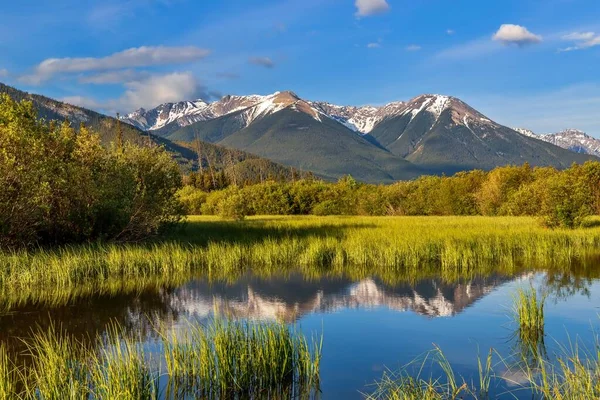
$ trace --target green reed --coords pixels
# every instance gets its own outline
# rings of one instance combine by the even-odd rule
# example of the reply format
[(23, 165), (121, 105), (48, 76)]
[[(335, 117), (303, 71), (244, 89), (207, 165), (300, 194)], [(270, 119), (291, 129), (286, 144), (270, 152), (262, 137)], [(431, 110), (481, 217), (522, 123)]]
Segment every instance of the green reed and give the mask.
[[(478, 358), (479, 372), (479, 386), (468, 382), (461, 377), (457, 377), (450, 363), (440, 348), (435, 346), (434, 350), (425, 354), (422, 359), (418, 358), (405, 366), (398, 372), (386, 371), (376, 384), (373, 393), (364, 395), (369, 400), (451, 400), (467, 398), (476, 399), (486, 399), (488, 395), (493, 372), (492, 367), (492, 350), (488, 355), (484, 363)], [(435, 378), (431, 376), (423, 376), (423, 372), (426, 367), (438, 367), (441, 371), (441, 376)]]
[[(34, 333), (30, 339), (23, 339), (28, 351), (28, 362), (15, 369), (5, 348), (0, 347), (0, 400), (17, 399), (63, 400), (96, 399), (147, 400), (162, 398), (179, 398), (183, 396), (217, 398), (254, 398), (266, 395), (273, 398), (308, 397), (318, 390), (322, 342), (316, 340), (310, 344), (302, 334), (281, 323), (244, 322), (219, 319), (205, 327), (189, 324), (189, 330), (180, 338), (172, 332), (159, 331), (163, 352), (152, 357), (144, 350), (139, 339), (123, 333), (123, 328), (112, 326), (92, 344), (77, 340), (52, 326), (47, 330)], [(165, 362), (167, 369), (166, 373), (160, 371), (161, 362)], [(167, 387), (159, 388), (160, 378)], [(24, 388), (17, 392), (16, 387)]]
[(142, 400), (158, 399), (158, 371), (150, 371), (144, 352), (137, 343), (130, 338), (123, 337), (117, 327), (110, 327), (99, 355), (92, 357), (90, 375), (94, 398), (103, 399)]
[(527, 288), (519, 288), (514, 296), (513, 314), (518, 326), (518, 340), (524, 349), (524, 354), (532, 355), (535, 360), (544, 354), (544, 325), (545, 327), (544, 313), (546, 294), (538, 294), (534, 287)]
[(9, 357), (5, 347), (3, 344), (0, 344), (0, 400), (9, 400), (16, 395), (15, 381), (16, 382), (15, 376), (16, 372), (15, 368)]
[(253, 218), (244, 222), (228, 222), (195, 216), (189, 220), (182, 231), (151, 244), (100, 244), (65, 247), (59, 249), (0, 252), (0, 310), (29, 297), (52, 301), (58, 292), (64, 300), (86, 288), (86, 293), (93, 294), (95, 290), (110, 291), (121, 282), (153, 282), (159, 278), (180, 281), (192, 275), (204, 277), (209, 280), (232, 280), (247, 272), (266, 274), (300, 268), (305, 274), (314, 276), (341, 271), (356, 275), (362, 274), (383, 275), (390, 280), (417, 274), (425, 265), (445, 280), (469, 277), (492, 265), (500, 265), (509, 273), (523, 265), (552, 266), (567, 266), (600, 248), (600, 227), (574, 230), (550, 230), (541, 228), (533, 218), (499, 217), (311, 217)]
[(164, 334), (164, 353), (168, 373), (172, 380), (170, 388), (176, 397), (182, 394), (199, 393), (208, 398), (251, 398), (267, 394), (271, 397), (307, 397), (313, 391), (318, 389), (321, 352), (321, 342), (314, 342), (310, 346), (305, 338), (282, 323), (267, 323), (245, 322), (217, 319), (205, 327), (192, 325), (180, 338), (173, 332)]
[(82, 344), (71, 338), (66, 337), (55, 329), (52, 325), (47, 332), (40, 332), (35, 334), (30, 342), (25, 342), (30, 354), (33, 366), (25, 382), (27, 386), (25, 391), (27, 394), (24, 398), (37, 398), (46, 400), (77, 399), (86, 399), (89, 389), (89, 365), (84, 361), (85, 353)]

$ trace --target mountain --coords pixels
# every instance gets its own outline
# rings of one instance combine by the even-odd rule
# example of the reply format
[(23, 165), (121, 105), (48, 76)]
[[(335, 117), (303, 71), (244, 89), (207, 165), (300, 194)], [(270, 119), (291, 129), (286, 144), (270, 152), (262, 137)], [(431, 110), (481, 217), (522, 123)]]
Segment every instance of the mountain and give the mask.
[[(203, 158), (203, 167), (235, 174), (243, 181), (250, 181), (260, 176), (266, 176), (279, 177), (283, 179), (302, 176), (303, 172), (271, 161), (246, 152), (209, 143), (200, 142)], [(16, 101), (31, 100), (40, 117), (49, 121), (54, 120), (63, 121), (67, 119), (78, 126), (81, 122), (91, 128), (101, 136), (103, 143), (109, 143), (115, 139), (117, 119), (99, 113), (42, 96), (34, 94), (30, 94), (0, 83), (0, 93), (6, 93)], [(184, 172), (198, 168), (196, 144), (184, 143), (177, 143), (150, 133), (145, 132), (138, 127), (141, 123), (122, 118), (121, 128), (124, 139), (144, 146), (149, 141), (155, 144), (164, 146), (180, 164)], [(222, 103), (221, 108), (213, 107), (215, 113), (226, 112), (228, 103), (234, 108), (233, 100), (230, 96), (231, 101)], [(186, 112), (192, 109), (193, 104), (189, 103)], [(123, 122), (131, 122), (131, 125)]]
[(402, 158), (394, 155), (368, 137), (357, 133), (327, 114), (323, 110), (300, 98), (292, 92), (285, 91), (266, 96), (251, 96), (247, 98), (236, 96), (227, 96), (220, 100), (209, 105), (210, 109), (220, 111), (224, 115), (211, 119), (205, 119), (183, 126), (184, 122), (180, 120), (151, 131), (174, 141), (191, 141), (196, 139), (246, 151), (282, 164), (313, 172), (322, 177), (333, 179), (349, 174), (362, 181), (375, 182), (390, 182), (401, 179), (409, 179), (421, 174), (420, 170)]
[(600, 140), (593, 137), (582, 131), (574, 129), (567, 129), (557, 133), (545, 134), (537, 134), (530, 130), (519, 128), (515, 128), (516, 131), (526, 136), (541, 140), (572, 151), (578, 153), (593, 155), (599, 157), (600, 157)]
[(591, 158), (586, 155), (575, 154), (558, 147), (526, 136), (493, 121), (457, 98), (439, 95), (421, 95), (407, 102), (401, 112), (382, 121), (370, 133), (377, 141), (393, 153), (423, 167), (444, 172), (451, 172), (473, 168), (490, 169), (500, 165), (529, 163), (533, 165), (548, 165), (560, 168), (567, 167), (574, 162), (582, 162)]
[(364, 181), (381, 182), (409, 178), (421, 173), (454, 172), (473, 168), (490, 169), (500, 165), (529, 163), (533, 165), (547, 165), (563, 168), (575, 162), (582, 162), (593, 158), (588, 154), (577, 154), (563, 149), (559, 141), (540, 141), (495, 122), (457, 98), (439, 95), (421, 95), (407, 102), (395, 102), (380, 106), (341, 106), (325, 102), (304, 100), (292, 92), (287, 91), (265, 96), (226, 96), (212, 103), (200, 101), (164, 104), (152, 110), (139, 110), (125, 117), (155, 134), (176, 141), (202, 140), (248, 151), (284, 164), (316, 172), (322, 176), (334, 178), (347, 174)]
[(297, 322), (303, 316), (314, 313), (330, 313), (347, 309), (383, 307), (399, 312), (410, 312), (429, 317), (447, 317), (459, 314), (474, 303), (488, 294), (496, 287), (510, 280), (508, 277), (496, 276), (484, 278), (475, 278), (471, 280), (452, 284), (433, 279), (419, 281), (411, 285), (388, 286), (373, 278), (363, 279), (355, 282), (341, 278), (325, 278), (309, 282), (295, 275), (288, 278), (271, 278), (270, 282), (257, 278), (244, 278), (231, 285), (198, 281), (192, 282), (171, 293), (165, 302), (170, 303), (172, 309), (180, 313), (202, 318), (210, 316), (216, 310), (220, 313), (238, 318), (247, 318), (261, 320), (282, 320), (289, 323)]
[(324, 102), (310, 102), (311, 105), (330, 117), (340, 122), (354, 131), (366, 134), (373, 130), (374, 127), (386, 118), (399, 114), (404, 108), (405, 102), (397, 102), (389, 103), (381, 107), (367, 106), (355, 107), (357, 106), (340, 106)]

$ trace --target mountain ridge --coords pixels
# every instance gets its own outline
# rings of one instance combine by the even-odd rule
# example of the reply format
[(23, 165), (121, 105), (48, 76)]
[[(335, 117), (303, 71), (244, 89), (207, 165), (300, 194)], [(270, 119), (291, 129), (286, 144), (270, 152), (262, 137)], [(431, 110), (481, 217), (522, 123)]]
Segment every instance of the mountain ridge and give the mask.
[(595, 137), (589, 135), (585, 132), (577, 129), (570, 128), (554, 133), (550, 133), (538, 134), (530, 130), (522, 128), (514, 128), (514, 130), (526, 136), (541, 140), (572, 151), (578, 153), (588, 154), (600, 157), (600, 139), (596, 139)]

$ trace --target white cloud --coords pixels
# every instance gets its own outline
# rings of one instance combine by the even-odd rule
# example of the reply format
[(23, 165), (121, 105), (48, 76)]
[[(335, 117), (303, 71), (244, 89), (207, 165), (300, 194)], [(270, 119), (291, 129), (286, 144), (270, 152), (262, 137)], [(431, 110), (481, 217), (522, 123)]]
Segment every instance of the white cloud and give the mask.
[(111, 71), (88, 75), (81, 76), (78, 81), (81, 83), (96, 84), (100, 85), (107, 84), (117, 84), (121, 83), (134, 81), (142, 79), (151, 75), (147, 72), (142, 71), (138, 71), (131, 69), (124, 69), (126, 70)]
[(377, 42), (372, 42), (374, 43), (369, 43), (367, 44), (367, 48), (380, 48), (381, 46), (381, 44)]
[(355, 0), (355, 5), (357, 9), (355, 16), (361, 17), (379, 14), (389, 11), (390, 7), (386, 0)]
[(585, 41), (593, 39), (595, 37), (595, 33), (593, 32), (575, 32), (563, 36), (562, 38), (563, 40), (572, 41)]
[(502, 47), (491, 41), (487, 38), (483, 38), (474, 40), (447, 48), (437, 53), (434, 57), (435, 60), (440, 61), (453, 61), (471, 59), (480, 57), (492, 54), (502, 49)]
[(139, 81), (130, 82), (126, 84), (127, 90), (119, 100), (121, 107), (125, 109), (136, 109), (142, 107), (146, 108), (155, 106), (163, 103), (180, 101), (186, 99), (191, 99), (198, 96), (200, 87), (199, 83), (193, 75), (187, 71), (183, 73), (173, 73), (165, 75), (155, 76)]
[(65, 73), (76, 73), (98, 71), (107, 71), (128, 68), (172, 64), (178, 64), (196, 61), (205, 57), (209, 54), (208, 50), (192, 46), (182, 47), (167, 47), (163, 46), (151, 47), (142, 46), (137, 48), (131, 48), (105, 57), (97, 58), (92, 57), (78, 58), (55, 58), (47, 59), (40, 63), (35, 69), (34, 74), (22, 77), (22, 81), (32, 84), (38, 84), (58, 74)]
[(447, 29), (446, 32), (448, 35), (452, 35), (456, 32), (452, 29)]
[(421, 50), (422, 47), (418, 45), (412, 44), (414, 45), (410, 45), (405, 48), (406, 51), (417, 51)]
[(250, 57), (248, 61), (249, 61), (249, 63), (267, 68), (272, 68), (276, 65), (275, 64), (269, 57)]
[(9, 76), (7, 75), (9, 74), (7, 69), (0, 69), (0, 78), (5, 77)]
[(600, 45), (600, 35), (593, 32), (575, 32), (570, 34), (562, 36), (562, 40), (574, 42), (576, 43), (574, 45), (566, 48), (559, 49), (560, 52), (572, 51), (585, 49), (593, 47)]
[(125, 91), (119, 98), (102, 101), (97, 101), (91, 98), (79, 96), (64, 97), (62, 100), (72, 104), (94, 109), (102, 110), (112, 114), (118, 111), (126, 113), (141, 108), (151, 108), (163, 103), (181, 101), (187, 99), (194, 99), (201, 98), (208, 99), (216, 94), (205, 91), (205, 88), (199, 83), (192, 73), (188, 72), (177, 72), (164, 75), (154, 75), (141, 79), (124, 83)]
[(503, 24), (493, 36), (493, 40), (501, 42), (506, 45), (514, 44), (518, 46), (523, 46), (538, 43), (543, 40), (542, 36), (533, 33), (523, 26), (511, 24)]

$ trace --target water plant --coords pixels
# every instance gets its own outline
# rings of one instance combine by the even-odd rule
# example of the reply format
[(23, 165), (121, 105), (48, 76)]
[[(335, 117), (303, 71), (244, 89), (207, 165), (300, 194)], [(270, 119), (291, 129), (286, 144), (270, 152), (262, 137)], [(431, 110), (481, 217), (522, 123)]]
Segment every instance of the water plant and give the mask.
[(16, 392), (15, 384), (16, 380), (15, 378), (16, 372), (15, 368), (8, 355), (6, 348), (3, 344), (0, 344), (0, 400), (9, 400), (15, 396)]
[(159, 392), (158, 387), (158, 371), (152, 371), (148, 365), (149, 361), (138, 343), (129, 337), (124, 337), (117, 326), (113, 326), (108, 329), (101, 349), (98, 354), (91, 358), (90, 378), (94, 398), (105, 399), (140, 400), (158, 399)]
[(544, 312), (545, 302), (547, 294), (540, 294), (532, 287), (526, 288), (519, 288), (514, 296), (513, 314), (518, 326), (518, 340), (525, 349), (530, 349), (528, 353), (532, 355), (536, 358), (544, 354), (544, 328), (545, 324), (544, 317)]
[[(364, 395), (369, 400), (451, 400), (467, 398), (476, 399), (487, 399), (492, 376), (492, 353), (491, 349), (484, 363), (478, 358), (479, 372), (479, 380), (478, 385), (468, 382), (461, 377), (457, 377), (450, 363), (440, 348), (436, 345), (433, 350), (407, 364), (397, 372), (389, 371), (384, 372), (383, 377), (375, 385), (375, 389), (372, 393)], [(441, 369), (440, 377), (424, 376), (424, 370), (434, 367)]]
[(232, 280), (249, 271), (259, 274), (266, 274), (299, 268), (308, 275), (328, 273), (361, 275), (380, 275), (390, 281), (418, 275), (424, 266), (448, 282), (499, 269), (499, 264), (505, 272), (512, 273), (524, 264), (545, 267), (558, 266), (568, 268), (600, 247), (600, 228), (573, 230), (550, 230), (539, 227), (533, 218), (448, 217), (328, 217), (324, 218), (306, 217), (253, 218), (243, 223), (222, 221), (204, 217), (192, 217), (184, 230), (159, 242), (148, 244), (117, 245), (113, 244), (74, 246), (51, 250), (0, 251), (0, 308), (6, 308), (5, 303), (17, 303), (23, 299), (44, 296), (51, 300), (56, 292), (65, 300), (87, 288), (86, 295), (111, 290), (124, 282), (137, 282), (155, 286), (160, 277), (176, 282), (194, 275), (213, 280)]
[(310, 395), (311, 391), (318, 390), (321, 353), (321, 342), (315, 341), (310, 346), (305, 337), (280, 322), (265, 323), (216, 319), (206, 327), (195, 325), (189, 327), (180, 338), (174, 331), (163, 334), (164, 352), (168, 373), (172, 380), (170, 391), (179, 395), (183, 393), (199, 393), (208, 398), (218, 397), (231, 398), (253, 398), (259, 393), (268, 397), (304, 397)]

